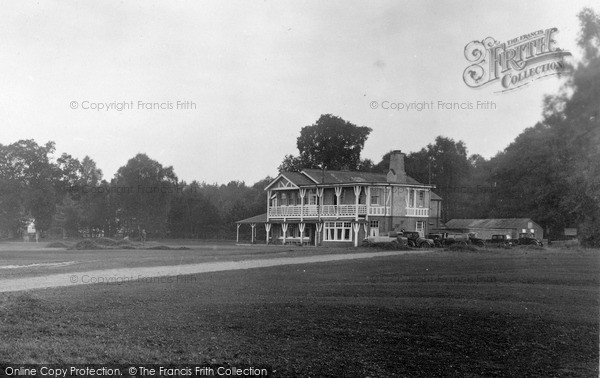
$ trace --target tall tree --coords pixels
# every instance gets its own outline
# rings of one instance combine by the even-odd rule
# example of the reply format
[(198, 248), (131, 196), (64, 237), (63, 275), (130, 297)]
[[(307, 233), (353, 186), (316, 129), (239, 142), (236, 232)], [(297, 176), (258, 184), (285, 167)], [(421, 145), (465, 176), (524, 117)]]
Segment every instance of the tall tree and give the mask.
[[(59, 169), (51, 161), (50, 156), (55, 150), (54, 142), (49, 142), (44, 145), (38, 145), (35, 141), (31, 140), (21, 140), (12, 144), (0, 147), (0, 178), (2, 185), (10, 188), (13, 192), (1, 201), (5, 214), (10, 214), (11, 218), (7, 223), (18, 229), (20, 222), (13, 217), (19, 216), (20, 220), (26, 218), (34, 218), (37, 230), (47, 230), (51, 224), (58, 198), (57, 187), (60, 180), (58, 176)], [(8, 201), (18, 201), (18, 206), (13, 203)], [(19, 214), (15, 213), (18, 209)]]
[(296, 157), (290, 155), (286, 156), (279, 169), (296, 171), (300, 168), (318, 168), (336, 170), (344, 169), (357, 170), (364, 165), (361, 161), (360, 156), (365, 143), (372, 129), (365, 126), (357, 126), (336, 116), (324, 114), (312, 125), (303, 127), (297, 140), (297, 147), (300, 155)]
[(126, 233), (135, 234), (141, 229), (145, 229), (150, 235), (163, 236), (167, 235), (168, 216), (171, 200), (178, 187), (178, 181), (172, 167), (164, 167), (158, 162), (149, 158), (146, 154), (138, 154), (117, 171), (111, 186), (111, 196), (115, 197), (118, 205), (117, 216), (121, 226)]
[(199, 183), (195, 181), (188, 185), (182, 183), (182, 190), (176, 192), (173, 200), (169, 214), (169, 225), (170, 233), (173, 237), (182, 238), (211, 238), (215, 237), (215, 232), (220, 224), (220, 219), (217, 208), (204, 194)]
[(590, 9), (584, 9), (579, 15), (581, 30), (578, 43), (584, 53), (583, 60), (573, 67), (561, 91), (556, 95), (546, 97), (543, 120), (533, 127), (526, 130), (502, 153), (493, 159), (493, 177), (501, 188), (495, 199), (507, 203), (498, 207), (501, 211), (512, 214), (531, 213), (545, 226), (550, 229), (552, 236), (560, 236), (564, 227), (578, 225), (581, 241), (588, 245), (600, 245), (600, 109), (597, 102), (600, 97), (600, 17)]

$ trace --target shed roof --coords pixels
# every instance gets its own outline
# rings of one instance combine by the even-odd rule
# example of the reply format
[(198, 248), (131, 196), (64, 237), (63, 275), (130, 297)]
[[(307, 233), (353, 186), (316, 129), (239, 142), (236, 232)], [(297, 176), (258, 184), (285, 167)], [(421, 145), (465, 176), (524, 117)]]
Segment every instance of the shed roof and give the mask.
[(446, 228), (453, 229), (466, 229), (470, 228), (489, 229), (511, 229), (528, 228), (528, 223), (531, 222), (538, 227), (541, 227), (529, 218), (494, 218), (490, 219), (453, 219), (447, 222), (446, 223)]
[(263, 214), (257, 215), (252, 217), (237, 221), (235, 223), (239, 224), (243, 224), (262, 223), (267, 223), (267, 212)]
[(431, 191), (431, 199), (434, 200), (440, 200), (441, 202), (442, 198), (443, 197), (441, 197), (435, 193), (436, 192)]

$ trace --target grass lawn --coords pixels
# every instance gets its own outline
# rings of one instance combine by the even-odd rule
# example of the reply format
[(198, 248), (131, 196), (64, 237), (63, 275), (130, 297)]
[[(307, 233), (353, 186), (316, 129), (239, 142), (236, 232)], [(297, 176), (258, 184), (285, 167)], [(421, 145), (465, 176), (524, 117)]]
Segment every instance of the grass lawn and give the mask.
[[(373, 249), (348, 247), (324, 248), (289, 246), (259, 245), (237, 246), (232, 242), (209, 243), (188, 241), (184, 244), (187, 250), (119, 249), (79, 250), (69, 250), (65, 248), (46, 248), (47, 243), (0, 243), (0, 280), (63, 273), (122, 268), (161, 266), (175, 266), (185, 264), (195, 264), (209, 262), (230, 261), (315, 255), (365, 252)], [(148, 247), (159, 245), (179, 246), (182, 244), (180, 240), (167, 242), (147, 242)]]
[(549, 250), (543, 251), (517, 250), (491, 250), (480, 252), (444, 252), (326, 263), (200, 274), (177, 280), (90, 285), (15, 293), (0, 294), (0, 361), (14, 363), (124, 363), (270, 365), (278, 376), (362, 376), (378, 377), (401, 376), (477, 376), (598, 377), (599, 329), (599, 251)]

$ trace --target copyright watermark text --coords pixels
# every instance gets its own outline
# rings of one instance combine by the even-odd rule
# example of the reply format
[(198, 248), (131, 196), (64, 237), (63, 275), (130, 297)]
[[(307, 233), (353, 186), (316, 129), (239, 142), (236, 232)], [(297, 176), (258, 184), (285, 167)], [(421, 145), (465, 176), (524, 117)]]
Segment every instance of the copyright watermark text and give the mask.
[(185, 283), (193, 283), (197, 280), (195, 276), (191, 275), (163, 276), (145, 276), (141, 275), (133, 276), (122, 275), (102, 276), (82, 273), (84, 274), (74, 274), (69, 277), (70, 284), (95, 284), (102, 283), (106, 284), (111, 283), (129, 283), (133, 282), (147, 284), (162, 284)]
[(409, 101), (383, 100), (381, 101), (371, 101), (369, 105), (371, 109), (378, 109), (388, 111), (414, 112), (431, 111), (467, 111), (471, 110), (476, 111), (482, 111), (497, 110), (498, 108), (497, 104), (493, 101), (469, 101), (455, 102), (438, 100), (422, 101)]
[(197, 110), (198, 108), (197, 104), (193, 101), (187, 100), (165, 101), (160, 102), (144, 101), (140, 100), (136, 101), (132, 100), (126, 101), (115, 101), (109, 102), (89, 100), (78, 101), (74, 100), (69, 103), (70, 108), (74, 110), (110, 112), (111, 111), (121, 112), (126, 111), (156, 111), (179, 110)]

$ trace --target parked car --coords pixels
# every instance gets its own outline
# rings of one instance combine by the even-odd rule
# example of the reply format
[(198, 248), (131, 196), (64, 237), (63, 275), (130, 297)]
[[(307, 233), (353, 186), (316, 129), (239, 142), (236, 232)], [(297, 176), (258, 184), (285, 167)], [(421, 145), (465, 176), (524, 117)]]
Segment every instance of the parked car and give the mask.
[(481, 247), (485, 246), (485, 239), (477, 238), (475, 234), (466, 234), (464, 233), (460, 234), (438, 233), (432, 233), (428, 234), (428, 238), (434, 240), (434, 247), (445, 247), (457, 244), (463, 245), (467, 245), (471, 244), (476, 245)]
[(532, 245), (543, 246), (543, 243), (539, 240), (533, 237), (529, 236), (523, 236), (516, 240), (515, 239), (515, 243), (519, 245)]
[(408, 239), (408, 245), (412, 247), (427, 248), (433, 248), (435, 245), (434, 240), (428, 238), (424, 238), (420, 236), (419, 232), (407, 231), (402, 231), (402, 235)]
[(444, 246), (444, 234), (440, 233), (431, 233), (427, 235), (427, 239), (429, 239), (433, 240), (434, 243), (434, 247), (440, 248)]
[(369, 236), (363, 240), (363, 245), (366, 245), (374, 243), (388, 243), (393, 242), (398, 243), (401, 245), (408, 245), (408, 239), (395, 231), (391, 231), (387, 234), (376, 236)]
[(486, 240), (486, 243), (493, 245), (502, 245), (510, 247), (514, 246), (514, 243), (510, 235), (498, 234), (496, 235), (492, 235), (491, 239)]
[(485, 247), (485, 240), (481, 238), (478, 238), (476, 234), (472, 233), (470, 233), (469, 236), (469, 240), (471, 244), (481, 247)]

